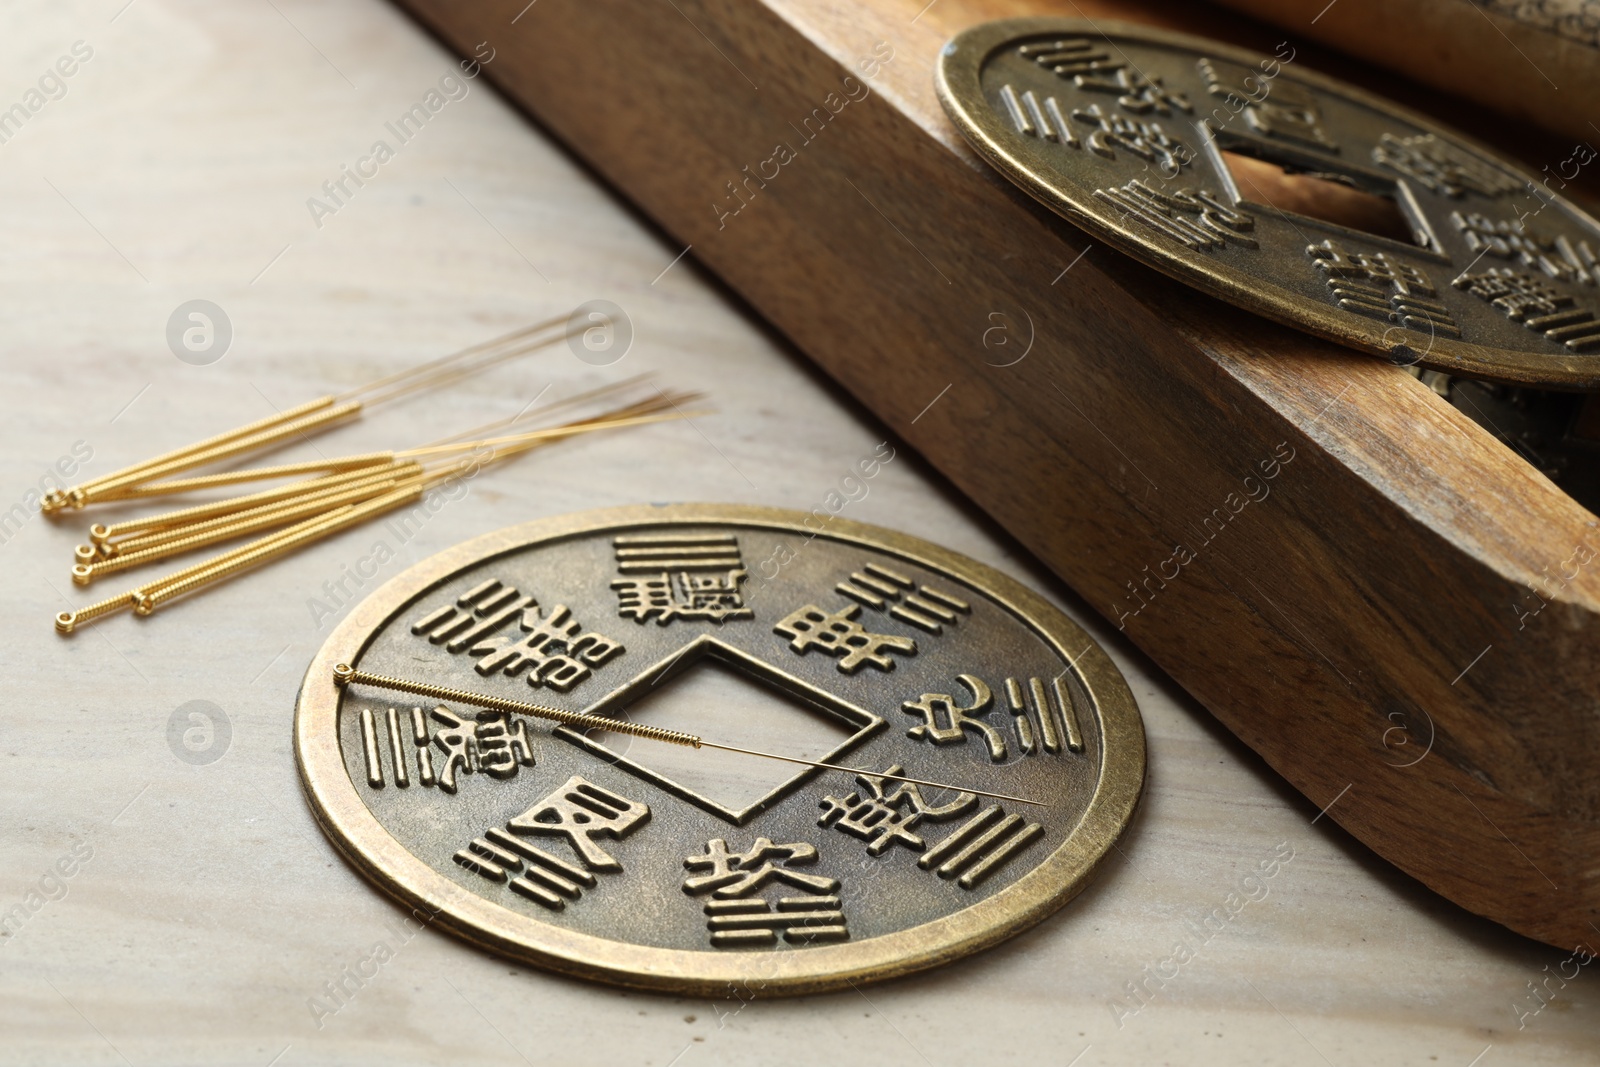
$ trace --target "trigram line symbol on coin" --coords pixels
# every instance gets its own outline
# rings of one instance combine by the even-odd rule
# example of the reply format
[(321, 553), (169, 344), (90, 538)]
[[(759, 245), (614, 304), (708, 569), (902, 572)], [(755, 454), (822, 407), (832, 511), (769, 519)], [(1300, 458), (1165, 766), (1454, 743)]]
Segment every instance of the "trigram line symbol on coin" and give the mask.
[(459, 653), (491, 635), (527, 609), (536, 605), (535, 597), (521, 595), (516, 588), (506, 586), (497, 579), (489, 579), (458, 597), (454, 605), (445, 605), (417, 620), (411, 627), (412, 634), (426, 637), (433, 644), (444, 644), (450, 653)]
[(1024, 755), (1032, 755), (1041, 745), (1046, 752), (1060, 752), (1064, 744), (1071, 752), (1082, 752), (1085, 746), (1072, 699), (1064, 681), (1064, 674), (1051, 679), (1048, 693), (1044, 681), (1036, 676), (1027, 678), (1026, 684), (1013, 676), (1005, 679), (1005, 691)]
[(1516, 321), (1575, 352), (1587, 352), (1600, 348), (1600, 321), (1590, 310), (1573, 306), (1575, 302), (1571, 296), (1550, 286), (1542, 279), (1506, 268), (1491, 268), (1480, 274), (1464, 273), (1452, 282), (1453, 287), (1470, 292), (1503, 311), (1511, 321)]
[(1103, 46), (1086, 38), (1075, 37), (1023, 45), (1017, 49), (1017, 53), (1064, 78), (1119, 72), (1127, 66), (1127, 60), (1113, 59)]
[(596, 886), (596, 878), (590, 873), (560, 859), (498, 828), (492, 828), (453, 856), (453, 861), (491, 881), (504, 883), (513, 891), (550, 909), (563, 909), (567, 900), (578, 900), (583, 888)]
[(1001, 91), (1001, 97), (1008, 114), (1019, 133), (1030, 136), (1037, 136), (1057, 142), (1068, 147), (1080, 147), (1080, 143), (1066, 121), (1054, 96), (1047, 96), (1041, 104), (1031, 89), (1027, 90), (1019, 97), (1011, 85), (1007, 83)]
[(932, 870), (943, 879), (956, 878), (961, 888), (971, 890), (1011, 858), (1032, 843), (1043, 831), (1039, 823), (1023, 823), (1022, 816), (1005, 812), (997, 805), (986, 808), (919, 857), (918, 866), (925, 870)]
[[(421, 707), (412, 707), (408, 715), (390, 706), (381, 723), (371, 708), (362, 707), (359, 717), (367, 784), (373, 789), (385, 788), (384, 752), (387, 748), (393, 784), (404, 789), (412, 784), (406, 753), (414, 747), (417, 782), (423, 787), (437, 786), (449, 794), (457, 793), (457, 771), (467, 774), (485, 773), (499, 779), (514, 777), (521, 767), (532, 766), (535, 761), (525, 722), (513, 721), (507, 713), (480, 710), (475, 716), (462, 716), (441, 705), (425, 716)], [(436, 772), (434, 748), (442, 755)], [(430, 729), (429, 718), (439, 727)]]
[(775, 943), (780, 932), (785, 942), (804, 943), (847, 939), (849, 935), (839, 896), (782, 897), (773, 904), (759, 898), (709, 901), (704, 907), (711, 943), (718, 947), (732, 947)]
[(891, 568), (875, 563), (868, 563), (834, 587), (837, 591), (868, 607), (880, 612), (886, 609), (891, 616), (934, 634), (941, 634), (944, 624), (955, 624), (959, 614), (969, 614), (972, 606), (966, 601), (928, 585), (922, 585), (918, 590), (912, 578)]
[(736, 537), (731, 534), (640, 534), (614, 537), (613, 548), (620, 576), (610, 584), (618, 596), (618, 614), (642, 624), (652, 617), (661, 627), (676, 619), (706, 619), (720, 624), (724, 620), (750, 618), (753, 612), (743, 601), (740, 584), (747, 576)]

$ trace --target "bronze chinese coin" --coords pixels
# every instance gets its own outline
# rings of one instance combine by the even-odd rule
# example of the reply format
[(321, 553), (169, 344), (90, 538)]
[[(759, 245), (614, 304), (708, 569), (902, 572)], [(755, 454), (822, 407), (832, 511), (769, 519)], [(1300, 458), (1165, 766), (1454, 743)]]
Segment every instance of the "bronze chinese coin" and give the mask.
[[(744, 506), (678, 505), (619, 508), (541, 520), (483, 536), (424, 561), (381, 587), (339, 624), (309, 668), (296, 709), (296, 753), (309, 800), (326, 833), (359, 870), (422, 917), (477, 944), (560, 972), (634, 987), (739, 997), (824, 990), (928, 968), (988, 946), (1042, 920), (1077, 894), (1129, 821), (1143, 786), (1144, 730), (1132, 694), (1104, 650), (1041, 596), (973, 560), (904, 534), (814, 513)], [(705, 739), (701, 748), (505, 711), (507, 700)], [(795, 762), (713, 750), (712, 742), (759, 750)], [(364, 679), (398, 679), (415, 689), (380, 688)]]
[(1383, 99), (1304, 68), (1288, 43), (1263, 56), (1199, 38), (1114, 22), (1037, 18), (986, 23), (963, 32), (945, 46), (936, 71), (937, 92), (950, 118), (980, 155), (1022, 189), (1096, 238), (1206, 293), (1290, 326), (1397, 361), (1471, 377), (1565, 388), (1600, 388), (1600, 225), (1557, 192), (1597, 153), (1581, 145), (1534, 176), (1465, 137)]

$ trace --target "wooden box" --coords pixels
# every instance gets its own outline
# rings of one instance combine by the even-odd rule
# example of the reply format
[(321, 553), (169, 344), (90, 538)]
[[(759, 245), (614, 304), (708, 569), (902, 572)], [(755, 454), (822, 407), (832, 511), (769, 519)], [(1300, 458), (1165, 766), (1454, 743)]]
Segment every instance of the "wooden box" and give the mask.
[(1558, 946), (1594, 938), (1600, 907), (1600, 575), (1597, 519), (1406, 371), (1220, 305), (1102, 246), (1040, 207), (974, 158), (934, 98), (932, 61), (950, 35), (985, 19), (1051, 13), (1142, 20), (1269, 51), (1284, 35), (1206, 5), (959, 0), (682, 0), (644, 4), (620, 0), (402, 0), (464, 56), (494, 50), (486, 74), (731, 286), (1155, 660), (1331, 818), (1400, 867), (1467, 908)]

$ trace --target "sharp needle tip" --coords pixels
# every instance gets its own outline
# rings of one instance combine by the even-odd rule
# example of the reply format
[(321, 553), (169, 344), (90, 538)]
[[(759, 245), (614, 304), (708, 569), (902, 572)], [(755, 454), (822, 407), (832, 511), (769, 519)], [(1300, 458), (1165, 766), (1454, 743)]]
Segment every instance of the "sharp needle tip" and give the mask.
[(1012, 795), (889, 773), (875, 772), (865, 769), (800, 758), (701, 740), (703, 746), (835, 771), (956, 791), (1036, 806), (1046, 806), (1042, 803)]

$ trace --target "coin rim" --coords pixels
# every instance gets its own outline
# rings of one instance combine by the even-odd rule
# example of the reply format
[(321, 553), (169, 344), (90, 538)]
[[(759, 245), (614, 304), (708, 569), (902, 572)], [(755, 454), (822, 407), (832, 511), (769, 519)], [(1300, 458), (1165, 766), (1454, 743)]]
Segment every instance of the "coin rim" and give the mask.
[[(1322, 305), (1187, 248), (1158, 244), (1115, 213), (1074, 197), (1049, 175), (1055, 168), (1041, 146), (1024, 143), (984, 98), (980, 76), (991, 54), (1020, 37), (1073, 32), (1094, 37), (1123, 36), (1153, 44), (1171, 46), (1252, 66), (1266, 55), (1205, 38), (1123, 21), (1036, 17), (985, 22), (956, 34), (939, 53), (934, 75), (936, 93), (947, 115), (976, 153), (1013, 183), (1055, 213), (1135, 259), (1206, 294), (1295, 329), (1398, 362), (1484, 379), (1568, 389), (1600, 387), (1600, 358), (1570, 353), (1521, 352), (1434, 336), (1426, 351), (1407, 344), (1418, 359), (1397, 360), (1393, 345), (1385, 347), (1331, 305)], [(1438, 137), (1454, 140), (1527, 184), (1535, 180), (1516, 162), (1478, 140), (1380, 96), (1303, 66), (1290, 73), (1291, 78), (1391, 115)], [(1600, 230), (1600, 223), (1571, 201), (1552, 192), (1553, 204)], [(1387, 329), (1409, 337), (1415, 332), (1393, 324)]]
[(668, 949), (620, 942), (541, 923), (471, 892), (418, 860), (392, 837), (362, 801), (346, 769), (336, 726), (340, 692), (331, 681), (334, 664), (357, 660), (377, 631), (405, 603), (471, 565), (526, 548), (599, 532), (667, 523), (737, 524), (810, 535), (805, 512), (749, 505), (679, 504), (600, 509), (542, 519), (482, 535), (426, 559), (387, 582), (353, 609), (314, 656), (302, 685), (295, 715), (295, 751), (304, 789), (319, 825), (349, 861), (379, 888), (478, 946), (566, 974), (632, 988), (714, 996), (743, 987), (747, 996), (828, 991), (930, 968), (995, 944), (1044, 919), (1079, 893), (1130, 821), (1144, 786), (1145, 740), (1137, 705), (1122, 675), (1098, 643), (1062, 612), (1017, 582), (967, 557), (897, 531), (836, 518), (820, 536), (898, 553), (923, 566), (974, 585), (1014, 614), (1076, 668), (1100, 711), (1103, 736), (1100, 780), (1079, 823), (1055, 852), (1009, 887), (971, 906), (906, 930), (858, 941), (763, 953)]

